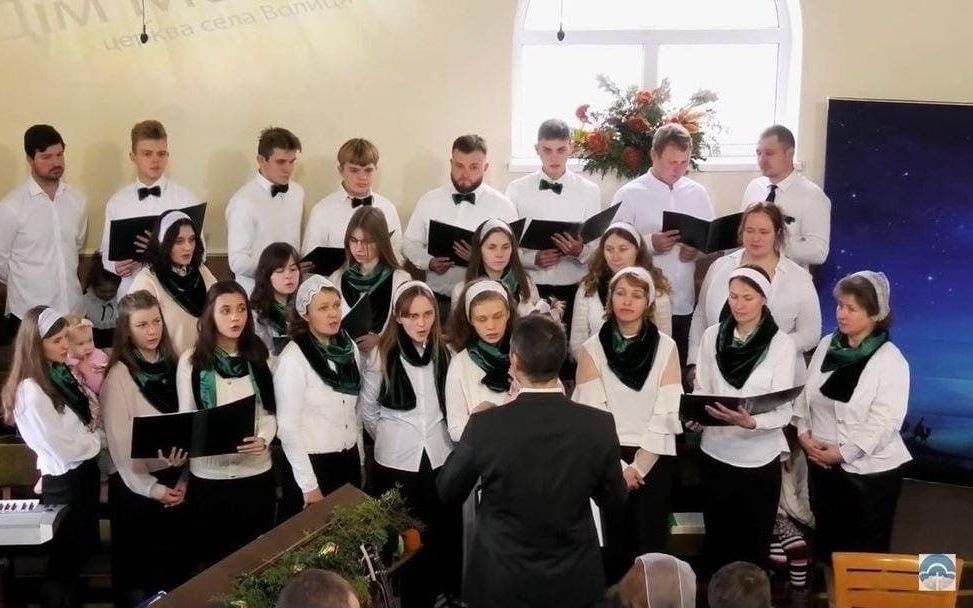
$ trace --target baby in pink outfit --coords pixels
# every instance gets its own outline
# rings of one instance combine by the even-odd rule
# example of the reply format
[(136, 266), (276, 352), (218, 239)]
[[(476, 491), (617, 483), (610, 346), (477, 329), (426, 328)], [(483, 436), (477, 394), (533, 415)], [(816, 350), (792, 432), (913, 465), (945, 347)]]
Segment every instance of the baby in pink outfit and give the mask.
[(89, 389), (95, 396), (99, 396), (102, 383), (107, 372), (108, 356), (102, 351), (94, 347), (93, 324), (89, 319), (79, 317), (75, 315), (69, 315), (65, 317), (68, 324), (68, 339), (69, 353), (66, 362), (79, 382)]

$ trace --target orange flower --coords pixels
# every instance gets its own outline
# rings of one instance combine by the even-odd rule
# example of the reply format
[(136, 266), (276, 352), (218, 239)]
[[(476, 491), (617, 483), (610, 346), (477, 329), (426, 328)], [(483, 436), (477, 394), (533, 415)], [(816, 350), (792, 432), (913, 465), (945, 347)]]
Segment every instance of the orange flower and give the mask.
[(643, 153), (635, 147), (627, 146), (622, 150), (621, 157), (622, 163), (629, 169), (638, 169), (642, 164), (644, 157)]
[(611, 140), (611, 136), (610, 132), (602, 131), (595, 131), (588, 134), (585, 141), (585, 146), (591, 154), (596, 155), (604, 154), (609, 148)]
[(700, 132), (699, 118), (705, 114), (697, 112), (692, 112), (681, 110), (665, 119), (665, 122), (672, 123), (676, 123), (682, 125), (691, 134), (695, 134)]
[(654, 98), (654, 94), (652, 90), (639, 89), (636, 93), (633, 99), (633, 104), (637, 107), (635, 108), (640, 108), (651, 103)]
[(584, 104), (579, 106), (576, 110), (575, 115), (581, 123), (585, 124), (589, 123), (589, 119), (587, 114), (590, 104)]
[(625, 121), (625, 125), (627, 126), (637, 133), (645, 133), (651, 129), (650, 123), (642, 116), (635, 115), (628, 117)]

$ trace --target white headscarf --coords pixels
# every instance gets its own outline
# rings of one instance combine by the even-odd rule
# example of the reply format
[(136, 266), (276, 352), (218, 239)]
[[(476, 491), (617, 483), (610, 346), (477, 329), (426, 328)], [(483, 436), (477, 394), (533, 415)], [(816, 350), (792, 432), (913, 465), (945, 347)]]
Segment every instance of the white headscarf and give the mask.
[(654, 282), (649, 271), (642, 267), (638, 266), (630, 266), (621, 269), (613, 275), (609, 283), (609, 291), (611, 292), (618, 280), (627, 275), (633, 276), (647, 283), (648, 287), (648, 292), (646, 295), (650, 306), (654, 301), (656, 296)]
[(881, 272), (866, 270), (854, 272), (851, 276), (857, 276), (866, 279), (873, 287), (876, 293), (879, 309), (876, 321), (881, 321), (888, 317), (890, 310), (890, 283), (886, 275)]
[(317, 274), (311, 274), (302, 282), (297, 291), (295, 298), (295, 304), (296, 310), (302, 318), (306, 318), (309, 305), (314, 296), (321, 291), (328, 288), (337, 290), (337, 287), (329, 279)]
[(696, 576), (691, 567), (688, 563), (670, 555), (659, 553), (649, 553), (636, 558), (636, 563), (641, 563), (644, 571), (645, 589), (648, 608), (694, 608), (696, 604)]

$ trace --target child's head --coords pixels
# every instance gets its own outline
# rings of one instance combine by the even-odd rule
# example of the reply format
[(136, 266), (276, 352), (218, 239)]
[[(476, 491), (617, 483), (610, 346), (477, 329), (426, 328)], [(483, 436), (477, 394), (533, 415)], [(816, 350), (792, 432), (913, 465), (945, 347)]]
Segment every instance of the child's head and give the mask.
[(67, 336), (68, 340), (69, 352), (72, 357), (79, 360), (83, 360), (94, 351), (93, 326), (91, 320), (72, 314), (64, 317), (67, 324), (68, 331)]
[(104, 269), (100, 252), (96, 252), (86, 276), (85, 285), (86, 291), (89, 290), (100, 300), (108, 302), (115, 299), (121, 281), (120, 277)]

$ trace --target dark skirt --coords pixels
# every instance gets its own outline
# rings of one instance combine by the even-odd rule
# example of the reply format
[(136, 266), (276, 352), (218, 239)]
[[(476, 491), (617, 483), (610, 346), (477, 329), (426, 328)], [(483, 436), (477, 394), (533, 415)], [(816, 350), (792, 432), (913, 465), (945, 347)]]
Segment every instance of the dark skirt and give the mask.
[(346, 484), (350, 484), (360, 489), (362, 485), (361, 462), (358, 447), (354, 447), (337, 452), (310, 454), (309, 458), (319, 486), (321, 493), (326, 495), (336, 490)]

